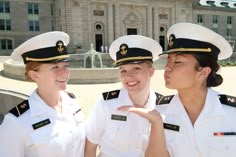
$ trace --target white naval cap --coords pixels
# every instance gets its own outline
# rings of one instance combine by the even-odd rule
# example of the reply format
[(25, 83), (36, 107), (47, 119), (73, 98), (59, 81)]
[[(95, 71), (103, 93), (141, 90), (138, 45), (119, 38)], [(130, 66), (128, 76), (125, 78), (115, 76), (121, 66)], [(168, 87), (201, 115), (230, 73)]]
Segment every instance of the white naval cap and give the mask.
[(180, 53), (210, 53), (217, 58), (218, 56), (218, 60), (226, 59), (232, 55), (233, 51), (231, 46), (227, 40), (217, 33), (207, 28), (200, 25), (189, 23), (178, 23), (173, 25), (169, 28), (167, 32), (168, 44), (168, 50), (165, 52), (161, 54)]
[(68, 60), (70, 56), (68, 53), (66, 48), (69, 43), (70, 38), (68, 34), (64, 32), (58, 31), (51, 31), (53, 32), (49, 32), (38, 35), (29, 39), (20, 45), (15, 49), (14, 50), (11, 55), (12, 59), (16, 61), (22, 61), (22, 58), (25, 64), (32, 61), (37, 62), (41, 62), (45, 63), (61, 61), (66, 61)]
[(127, 35), (120, 37), (112, 42), (109, 49), (109, 53), (111, 57), (114, 61), (113, 65), (118, 66), (124, 64), (135, 63), (139, 63), (144, 61), (145, 60), (155, 61), (159, 58), (158, 55), (162, 52), (162, 48), (157, 41), (147, 37), (139, 35)]

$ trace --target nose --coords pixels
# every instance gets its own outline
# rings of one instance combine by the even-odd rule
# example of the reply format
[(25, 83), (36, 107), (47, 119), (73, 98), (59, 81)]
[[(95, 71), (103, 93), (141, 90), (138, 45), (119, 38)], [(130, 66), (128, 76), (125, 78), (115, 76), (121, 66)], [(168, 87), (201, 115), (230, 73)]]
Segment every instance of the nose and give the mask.
[(171, 62), (168, 62), (167, 60), (167, 62), (164, 69), (166, 70), (164, 71), (171, 71), (172, 67)]

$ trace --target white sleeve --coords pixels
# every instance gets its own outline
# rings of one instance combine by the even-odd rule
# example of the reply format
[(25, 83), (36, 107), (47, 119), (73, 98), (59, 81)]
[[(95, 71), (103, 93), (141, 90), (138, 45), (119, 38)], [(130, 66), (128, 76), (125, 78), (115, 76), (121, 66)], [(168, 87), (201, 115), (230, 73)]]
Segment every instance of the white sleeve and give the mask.
[(6, 115), (2, 124), (1, 126), (0, 124), (0, 157), (24, 157), (24, 146), (25, 146), (23, 141), (24, 141), (22, 137), (22, 130), (16, 122), (16, 120), (12, 117), (8, 115)]
[(104, 103), (103, 98), (101, 97), (95, 106), (95, 107), (92, 111), (87, 121), (86, 122), (86, 136), (89, 141), (95, 144), (98, 144), (104, 132), (105, 124), (105, 120)]

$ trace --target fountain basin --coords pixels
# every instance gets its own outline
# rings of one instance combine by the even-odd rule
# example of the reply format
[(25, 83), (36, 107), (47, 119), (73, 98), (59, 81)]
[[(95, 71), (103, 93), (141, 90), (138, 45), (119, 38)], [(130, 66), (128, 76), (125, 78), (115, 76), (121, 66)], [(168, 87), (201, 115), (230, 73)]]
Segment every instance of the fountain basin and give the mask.
[(70, 76), (69, 83), (74, 84), (92, 84), (109, 83), (114, 83), (119, 81), (119, 72), (117, 68), (70, 68), (71, 74), (70, 72)]
[[(112, 68), (106, 67), (108, 68), (74, 68), (73, 65), (71, 69), (70, 67), (70, 78), (68, 82), (70, 84), (91, 84), (110, 83), (114, 83), (119, 81), (119, 70), (116, 68)], [(25, 80), (24, 71), (25, 73), (25, 65), (22, 63), (18, 63), (12, 60), (13, 59), (9, 59), (5, 61), (3, 65), (3, 70), (2, 72), (4, 76), (14, 79), (21, 80)]]

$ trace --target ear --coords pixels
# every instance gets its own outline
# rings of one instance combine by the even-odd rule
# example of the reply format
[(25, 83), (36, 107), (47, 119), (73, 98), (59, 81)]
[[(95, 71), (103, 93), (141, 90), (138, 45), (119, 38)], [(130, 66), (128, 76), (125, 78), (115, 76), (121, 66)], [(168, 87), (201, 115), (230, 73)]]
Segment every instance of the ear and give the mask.
[(30, 70), (28, 73), (29, 77), (35, 82), (38, 82), (39, 78), (36, 71)]
[(207, 78), (211, 72), (211, 68), (209, 67), (202, 67), (199, 72), (199, 77), (203, 78)]
[(155, 72), (155, 69), (153, 65), (149, 70), (149, 71), (151, 78), (154, 74)]

